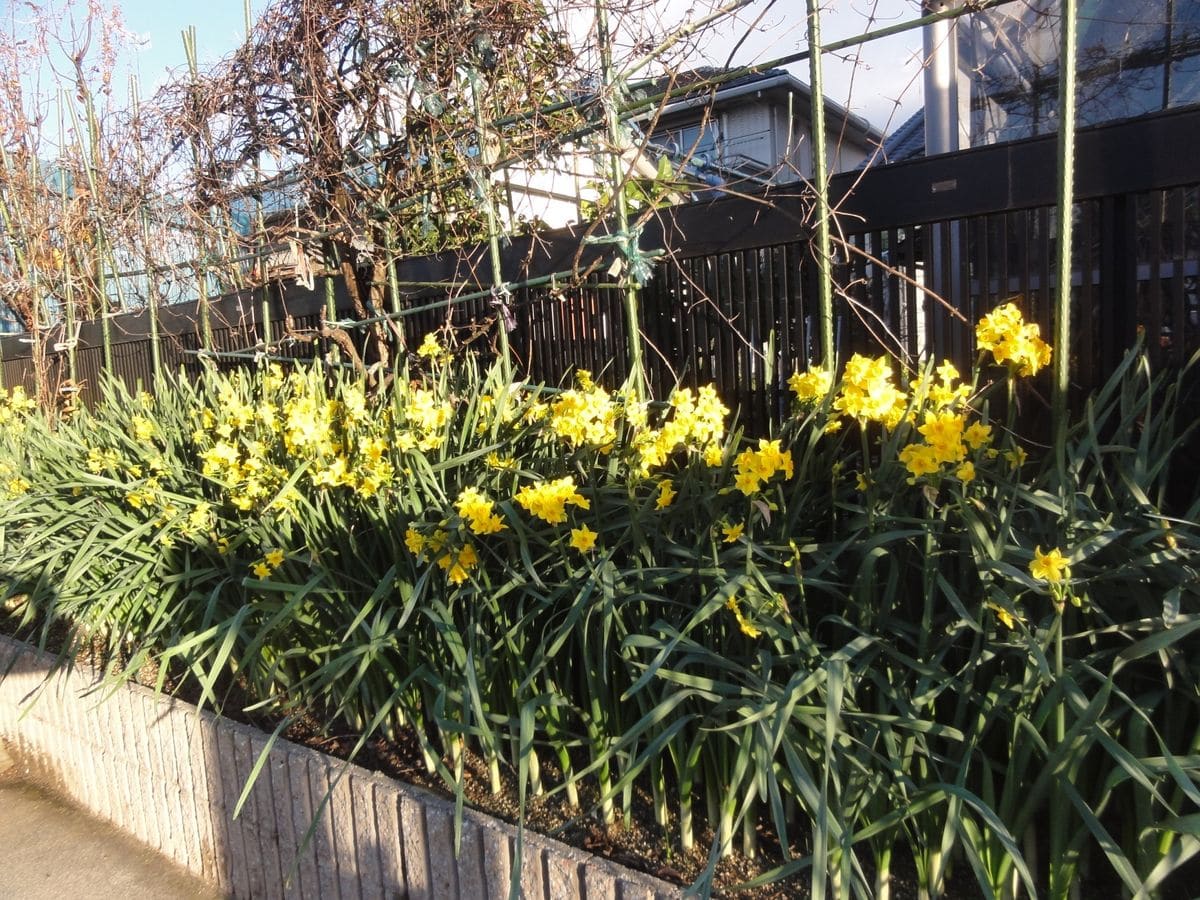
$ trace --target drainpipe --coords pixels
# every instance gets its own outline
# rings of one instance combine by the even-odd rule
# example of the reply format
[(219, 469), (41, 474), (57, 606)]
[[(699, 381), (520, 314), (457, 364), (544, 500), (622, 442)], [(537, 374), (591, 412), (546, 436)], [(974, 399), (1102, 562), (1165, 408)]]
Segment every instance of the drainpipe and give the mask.
[[(957, 69), (958, 65), (957, 30), (958, 19), (943, 19), (924, 27), (924, 56), (926, 63), (924, 74), (925, 136), (925, 152), (927, 156), (960, 150), (959, 138)], [(962, 0), (924, 0), (922, 11), (924, 15), (940, 12), (960, 6)]]
[[(930, 156), (964, 149), (959, 117), (958, 43), (957, 39), (959, 18), (939, 20), (924, 27), (924, 55), (925, 155)], [(963, 284), (960, 261), (962, 251), (961, 222), (931, 224), (926, 250), (926, 282), (933, 292), (954, 307), (965, 310), (969, 305), (969, 285)], [(951, 320), (935, 301), (927, 301), (921, 313), (925, 321), (925, 345), (921, 351), (951, 358), (961, 367), (968, 361), (968, 340), (960, 323)], [(942, 12), (961, 5), (961, 0), (923, 0), (922, 14)], [(935, 187), (939, 192), (959, 190), (959, 185), (940, 180)]]

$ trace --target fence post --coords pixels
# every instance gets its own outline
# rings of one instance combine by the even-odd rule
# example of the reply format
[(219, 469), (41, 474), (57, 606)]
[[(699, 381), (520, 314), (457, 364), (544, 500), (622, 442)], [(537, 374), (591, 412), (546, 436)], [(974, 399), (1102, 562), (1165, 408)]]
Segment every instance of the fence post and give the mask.
[(828, 177), (825, 141), (825, 116), (822, 69), (822, 53), (820, 33), (820, 0), (807, 0), (810, 83), (813, 184), (816, 195), (817, 211), (817, 241), (816, 254), (818, 270), (818, 296), (822, 365), (829, 370), (835, 367), (833, 329), (832, 286), (831, 282), (828, 187)]

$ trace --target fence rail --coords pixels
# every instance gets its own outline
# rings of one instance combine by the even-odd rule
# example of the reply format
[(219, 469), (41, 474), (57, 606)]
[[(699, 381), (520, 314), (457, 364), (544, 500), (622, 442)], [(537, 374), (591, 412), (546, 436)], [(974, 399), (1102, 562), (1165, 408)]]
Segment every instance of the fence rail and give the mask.
[[(1054, 139), (1050, 136), (839, 175), (829, 186), (840, 232), (837, 352), (892, 350), (910, 359), (945, 355), (966, 366), (974, 350), (971, 323), (997, 303), (1015, 297), (1048, 336), (1054, 307)], [(657, 211), (643, 223), (640, 246), (664, 251), (640, 301), (648, 384), (660, 396), (677, 383), (714, 383), (750, 431), (766, 432), (786, 408), (786, 378), (817, 356), (816, 264), (809, 246), (810, 197), (776, 190), (751, 197), (729, 197)], [(1078, 391), (1095, 387), (1143, 328), (1156, 364), (1180, 364), (1200, 346), (1200, 170), (1188, 152), (1200, 143), (1200, 110), (1191, 109), (1080, 131), (1074, 229), (1072, 378)], [(513, 285), (568, 270), (584, 274), (495, 295), (487, 245), (397, 262), (399, 329), (410, 347), (441, 324), (480, 325), (511, 310), (511, 343), (521, 374), (537, 382), (558, 383), (575, 367), (592, 369), (614, 384), (628, 375), (626, 321), (609, 266), (615, 252), (602, 231), (566, 230), (514, 238), (501, 250), (501, 281)], [(314, 330), (326, 305), (323, 285), (274, 284), (267, 290), (270, 336), (262, 334), (263, 288), (211, 302), (212, 346), (217, 353), (261, 350), (302, 359), (325, 352), (325, 342), (290, 343), (283, 326)], [(113, 374), (131, 385), (152, 385), (149, 316), (144, 311), (112, 317)], [(160, 308), (158, 324), (163, 368), (197, 370), (202, 342), (196, 302)], [(93, 395), (102, 374), (100, 324), (80, 325), (76, 366), (85, 398)], [(5, 386), (32, 382), (30, 335), (0, 338)], [(52, 384), (65, 379), (65, 334), (47, 335)], [(340, 288), (334, 297), (338, 317), (351, 319), (348, 299)]]

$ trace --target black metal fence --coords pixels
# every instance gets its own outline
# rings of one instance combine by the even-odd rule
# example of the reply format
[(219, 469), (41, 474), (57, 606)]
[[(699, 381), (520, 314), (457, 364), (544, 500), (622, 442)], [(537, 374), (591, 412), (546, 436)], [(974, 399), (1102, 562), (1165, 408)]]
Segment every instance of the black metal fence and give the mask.
[[(1056, 206), (1055, 139), (1054, 135), (878, 168), (855, 180), (844, 175), (836, 179), (850, 251), (843, 282), (867, 314), (850, 316), (851, 345), (863, 344), (868, 327), (893, 334), (908, 353), (935, 352), (965, 361), (973, 351), (972, 333), (955, 314), (971, 322), (1001, 302), (1014, 298), (1048, 336), (1054, 307)], [(1076, 191), (1073, 224), (1071, 373), (1073, 386), (1080, 392), (1095, 387), (1112, 371), (1141, 329), (1155, 366), (1180, 365), (1200, 347), (1200, 160), (1193, 151), (1200, 139), (1200, 110), (1193, 108), (1081, 131), (1077, 136)], [(948, 309), (917, 286), (928, 286), (948, 301)], [(871, 258), (889, 261), (896, 272), (888, 271)]]
[[(1045, 137), (840, 175), (830, 185), (842, 237), (838, 253), (837, 352), (892, 350), (911, 359), (945, 355), (966, 366), (973, 352), (973, 322), (996, 304), (1013, 298), (1051, 334), (1055, 210), (1054, 137)], [(713, 383), (751, 431), (767, 431), (786, 406), (786, 378), (816, 355), (815, 265), (809, 247), (808, 200), (797, 193), (770, 192), (756, 197), (732, 197), (659, 211), (644, 223), (640, 246), (665, 251), (641, 297), (641, 327), (649, 383), (660, 396), (677, 383)], [(1200, 110), (1191, 109), (1083, 131), (1078, 136), (1073, 277), (1072, 383), (1082, 392), (1099, 383), (1142, 328), (1156, 364), (1180, 364), (1200, 346), (1200, 164), (1189, 149), (1200, 145)], [(446, 321), (464, 327), (510, 313), (510, 341), (521, 370), (531, 380), (556, 384), (574, 368), (588, 368), (614, 385), (628, 374), (626, 321), (621, 295), (608, 271), (613, 244), (586, 240), (579, 229), (512, 239), (501, 255), (502, 278), (512, 284), (557, 272), (587, 270), (587, 277), (520, 288), (509, 297), (486, 293), (493, 280), (486, 247), (397, 262), (399, 325), (409, 346)], [(325, 351), (325, 342), (289, 342), (284, 321), (297, 331), (316, 327), (327, 300), (320, 284), (312, 291), (290, 283), (267, 288), (269, 337), (261, 320), (263, 289), (222, 298), (210, 304), (213, 351), (234, 352), (271, 345), (270, 353), (303, 358)], [(150, 322), (145, 311), (111, 318), (113, 373), (131, 385), (152, 384)], [(158, 313), (162, 367), (197, 370), (201, 333), (196, 303), (165, 307)], [(100, 324), (92, 322), (79, 329), (76, 369), (85, 396), (98, 385), (103, 364)], [(4, 384), (32, 383), (29, 336), (2, 338)], [(65, 378), (66, 335), (48, 336), (50, 383)], [(350, 319), (347, 297), (335, 295), (337, 317)]]

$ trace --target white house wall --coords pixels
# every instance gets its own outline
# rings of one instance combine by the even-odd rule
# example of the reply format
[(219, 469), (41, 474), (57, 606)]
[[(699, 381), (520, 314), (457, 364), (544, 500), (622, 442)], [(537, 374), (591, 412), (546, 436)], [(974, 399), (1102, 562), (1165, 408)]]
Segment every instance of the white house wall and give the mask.
[(727, 160), (733, 157), (744, 157), (770, 165), (779, 159), (772, 122), (773, 117), (770, 105), (765, 102), (748, 102), (726, 111), (723, 116), (724, 124), (722, 146), (723, 154)]
[[(599, 183), (607, 180), (607, 172), (598, 172), (595, 158), (585, 146), (567, 145), (559, 156), (541, 158), (496, 171), (492, 180), (503, 186), (506, 196), (501, 212), (502, 223), (506, 226), (538, 220), (549, 228), (558, 228), (581, 221), (580, 204), (597, 202)], [(789, 109), (785, 104), (749, 99), (738, 106), (721, 110), (715, 115), (720, 123), (722, 156), (734, 164), (739, 156), (757, 160), (772, 166), (774, 183), (788, 183), (813, 175), (811, 124), (792, 110), (793, 118), (789, 129)], [(831, 173), (849, 170), (859, 165), (875, 148), (839, 136), (839, 124), (830, 121), (826, 152)], [(652, 174), (654, 160), (651, 156), (647, 164)]]
[[(875, 151), (874, 146), (868, 146), (840, 136), (832, 121), (826, 127), (834, 126), (832, 132), (826, 132), (826, 160), (831, 173), (846, 172), (858, 166)], [(807, 121), (802, 128), (798, 128), (792, 139), (794, 145), (787, 177), (775, 180), (782, 181), (793, 181), (798, 179), (797, 172), (804, 178), (812, 178), (812, 134)]]
[(560, 157), (544, 158), (513, 166), (493, 173), (493, 180), (505, 186), (507, 196), (501, 218), (507, 226), (522, 221), (539, 221), (552, 228), (558, 228), (580, 220), (580, 202), (596, 202), (598, 196), (596, 186), (598, 179), (595, 162), (591, 155), (577, 147), (567, 147)]

